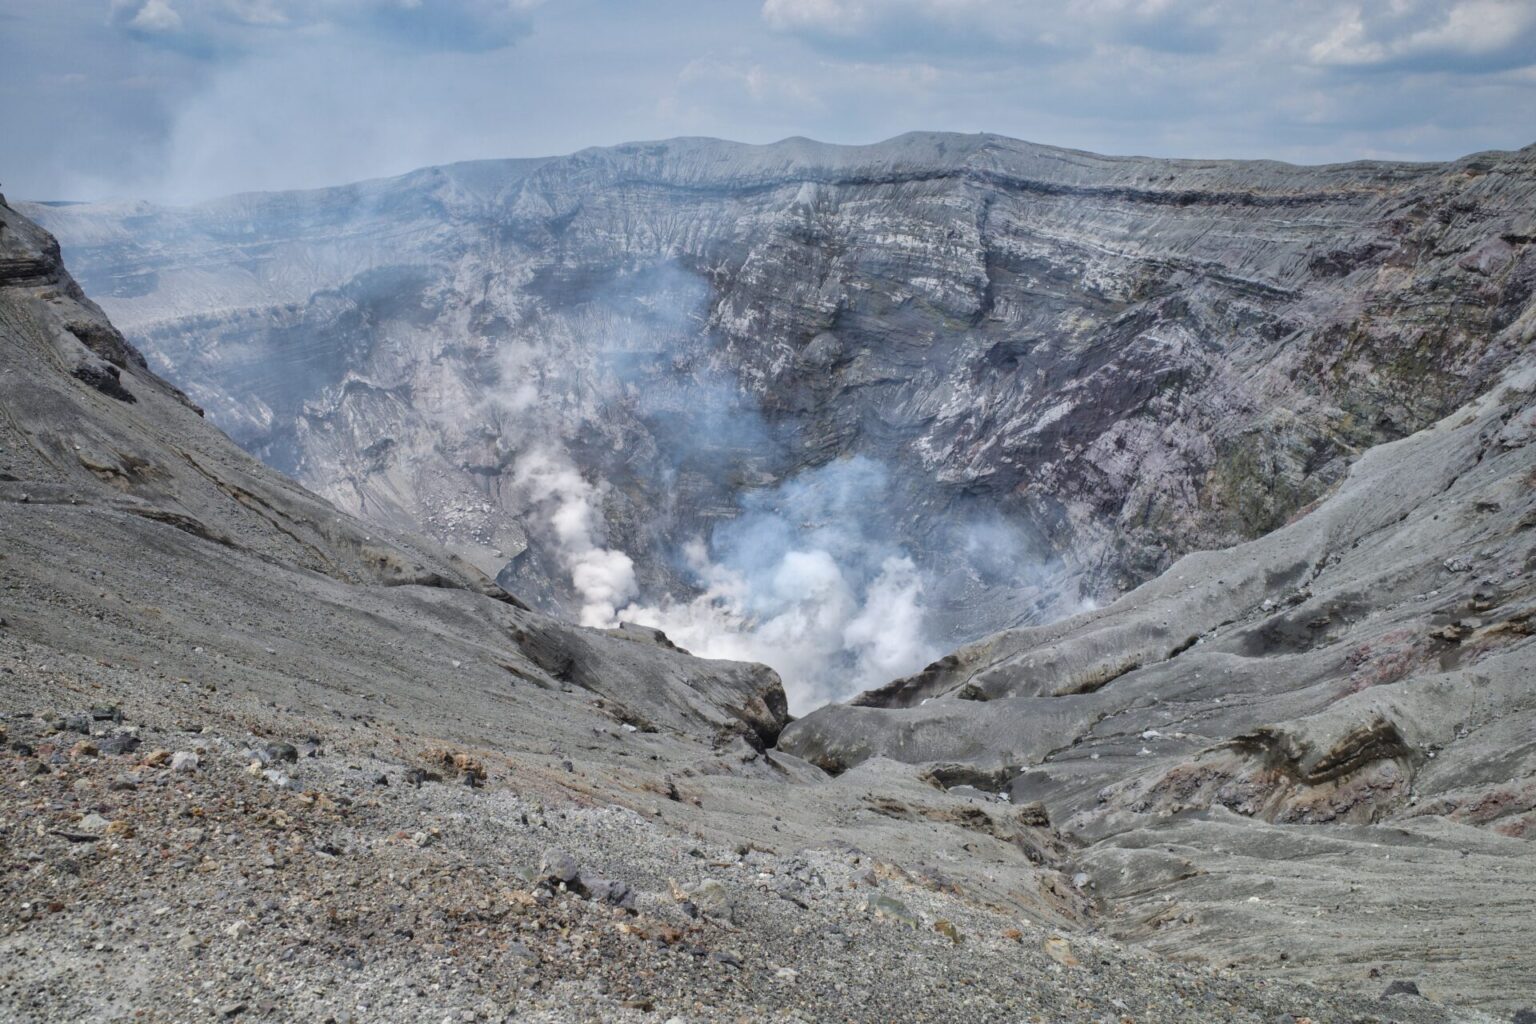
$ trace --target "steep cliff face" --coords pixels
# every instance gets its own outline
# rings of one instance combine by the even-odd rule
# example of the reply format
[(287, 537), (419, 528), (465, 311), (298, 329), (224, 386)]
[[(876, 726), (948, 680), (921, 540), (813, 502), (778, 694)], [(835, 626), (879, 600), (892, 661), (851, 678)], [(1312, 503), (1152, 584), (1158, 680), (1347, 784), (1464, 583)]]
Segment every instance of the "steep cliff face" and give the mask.
[[(1536, 150), (1482, 155), (1443, 165), (1354, 164), (1328, 167), (1104, 157), (985, 136), (918, 134), (867, 147), (833, 147), (795, 139), (764, 148), (693, 139), (586, 151), (562, 159), (463, 164), (335, 190), (238, 197), (183, 210), (134, 204), (29, 208), (62, 241), (85, 282), (135, 341), (243, 444), (350, 510), (392, 526), (420, 526), (546, 607), (608, 609), (706, 589), (715, 563), (751, 578), (730, 523), (776, 511), (781, 547), (815, 547), (816, 514), (784, 490), (828, 472), (859, 456), (861, 536), (833, 552), (858, 604), (894, 558), (912, 558), (928, 612), (910, 659), (1000, 627), (1049, 618), (1152, 577), (1182, 553), (1260, 536), (1328, 491), (1365, 447), (1411, 433), (1479, 392), (1532, 340), (1527, 312), (1536, 278)], [(587, 524), (577, 546), (634, 558), (635, 582), (574, 583), (582, 562), (555, 521), (573, 506)], [(693, 537), (706, 541), (702, 562), (681, 549)], [(568, 468), (595, 488), (555, 481)]]

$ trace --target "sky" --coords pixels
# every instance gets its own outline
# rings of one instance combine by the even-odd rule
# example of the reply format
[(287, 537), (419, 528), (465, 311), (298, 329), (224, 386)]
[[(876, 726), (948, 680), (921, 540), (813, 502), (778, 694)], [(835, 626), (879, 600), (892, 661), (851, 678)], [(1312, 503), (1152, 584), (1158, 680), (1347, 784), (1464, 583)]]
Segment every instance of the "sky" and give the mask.
[(183, 203), (238, 191), (330, 185), (471, 158), (558, 155), (590, 146), (694, 134), (761, 144), (796, 135), (832, 142), (869, 143), (912, 130), (983, 131), (1104, 153), (1274, 159), (1313, 163), (1365, 158), (1430, 160), (1536, 143), (1536, 0), (831, 0), (0, 0), (0, 187), (13, 199), (141, 198)]

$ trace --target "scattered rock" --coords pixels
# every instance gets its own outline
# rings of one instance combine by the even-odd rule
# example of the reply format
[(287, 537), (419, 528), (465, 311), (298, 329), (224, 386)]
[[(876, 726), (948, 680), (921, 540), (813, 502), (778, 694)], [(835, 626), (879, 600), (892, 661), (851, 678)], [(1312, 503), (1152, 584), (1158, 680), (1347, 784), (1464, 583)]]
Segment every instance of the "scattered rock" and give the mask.
[(878, 918), (893, 921), (914, 929), (920, 926), (920, 918), (904, 902), (890, 895), (879, 894), (869, 896), (865, 902), (865, 910)]
[(609, 904), (626, 909), (633, 909), (635, 904), (635, 894), (629, 885), (621, 881), (598, 878), (582, 874), (579, 878), (579, 884), (589, 899)]
[(130, 791), (138, 788), (142, 781), (141, 776), (136, 772), (130, 772), (115, 776), (108, 788), (114, 791)]
[(940, 919), (934, 922), (934, 930), (940, 934), (948, 938), (955, 944), (960, 944), (963, 940), (962, 934), (954, 924), (946, 919)]
[(298, 789), (297, 783), (286, 773), (277, 768), (268, 768), (261, 771), (262, 778), (277, 788), (286, 789)]
[(186, 772), (192, 772), (197, 770), (200, 763), (198, 755), (192, 752), (182, 751), (170, 756), (170, 766), (173, 771)]
[(580, 868), (575, 858), (565, 851), (555, 848), (548, 848), (542, 854), (538, 870), (538, 878), (542, 880), (567, 884), (575, 882), (580, 877)]
[(299, 755), (297, 749), (294, 745), (284, 742), (271, 742), (264, 745), (256, 751), (256, 755), (263, 764), (271, 764), (279, 762), (297, 763)]
[(466, 774), (474, 776), (474, 785), (486, 779), (487, 773), (483, 763), (466, 753), (437, 748), (432, 748), (423, 753), (424, 759), (430, 763), (451, 769), (461, 776)]
[(1394, 980), (1387, 987), (1380, 998), (1385, 999), (1395, 995), (1422, 996), (1416, 982), (1410, 980)]
[(430, 782), (442, 782), (441, 776), (435, 773), (418, 768), (406, 769), (403, 775), (404, 782), (418, 789), (422, 784)]
[(1063, 966), (1074, 967), (1080, 964), (1069, 943), (1063, 936), (1050, 936), (1045, 939), (1042, 947), (1047, 956)]
[(100, 739), (97, 743), (97, 750), (104, 755), (114, 756), (132, 753), (140, 746), (142, 741), (136, 736), (130, 733), (117, 733), (111, 736)]

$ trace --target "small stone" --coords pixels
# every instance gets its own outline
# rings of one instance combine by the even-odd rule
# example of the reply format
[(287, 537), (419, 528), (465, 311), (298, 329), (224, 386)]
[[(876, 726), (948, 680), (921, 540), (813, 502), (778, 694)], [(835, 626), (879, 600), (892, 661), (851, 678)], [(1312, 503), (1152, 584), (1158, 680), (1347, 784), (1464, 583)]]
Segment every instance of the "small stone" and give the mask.
[(569, 884), (577, 880), (580, 874), (580, 868), (574, 857), (562, 850), (555, 848), (550, 848), (545, 850), (541, 858), (538, 873), (540, 879), (560, 882)]
[(1512, 1018), (1512, 1024), (1536, 1024), (1536, 1009), (1524, 1008), (1516, 1011)]
[(257, 752), (258, 757), (266, 764), (270, 764), (282, 761), (296, 763), (299, 757), (298, 750), (294, 745), (284, 742), (270, 742), (261, 747)]
[(297, 789), (297, 784), (284, 772), (275, 768), (266, 768), (261, 771), (261, 776), (268, 782), (277, 788), (288, 789)]
[(1044, 942), (1042, 947), (1047, 956), (1061, 965), (1070, 967), (1078, 966), (1080, 962), (1073, 952), (1069, 943), (1063, 936), (1049, 936)]
[(97, 813), (91, 813), (84, 816), (77, 824), (78, 828), (88, 833), (103, 833), (112, 824), (110, 820)]
[(879, 918), (894, 921), (915, 929), (921, 924), (918, 916), (900, 900), (888, 895), (874, 895), (865, 900), (865, 910)]
[(233, 1018), (244, 1012), (247, 1008), (247, 1004), (243, 1002), (232, 1002), (221, 1005), (217, 1011), (219, 1016), (225, 1018)]
[(691, 904), (704, 913), (712, 917), (735, 924), (736, 910), (735, 900), (731, 891), (725, 884), (715, 879), (705, 879), (689, 893)]
[(112, 756), (133, 753), (141, 744), (141, 740), (136, 736), (130, 733), (118, 733), (98, 741), (97, 748), (101, 754)]
[(626, 909), (633, 909), (635, 902), (635, 894), (629, 885), (621, 881), (589, 877), (583, 873), (579, 880), (589, 899)]
[(170, 759), (170, 766), (173, 771), (186, 772), (196, 771), (199, 766), (199, 759), (196, 753), (181, 751), (172, 755)]
[(1384, 991), (1380, 998), (1385, 999), (1395, 995), (1421, 996), (1421, 994), (1416, 983), (1410, 980), (1403, 980), (1399, 979), (1391, 982)]

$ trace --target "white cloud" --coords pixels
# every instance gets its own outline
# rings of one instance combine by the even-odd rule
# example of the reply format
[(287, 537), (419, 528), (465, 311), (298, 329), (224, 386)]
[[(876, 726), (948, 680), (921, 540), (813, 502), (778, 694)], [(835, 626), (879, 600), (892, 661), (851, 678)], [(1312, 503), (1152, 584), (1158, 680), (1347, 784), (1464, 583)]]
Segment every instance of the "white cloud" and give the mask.
[(180, 14), (168, 0), (111, 0), (110, 13), (112, 22), (122, 26), (131, 32), (153, 35), (162, 35), (180, 32), (183, 28), (183, 21)]
[(1513, 51), (1518, 63), (1536, 63), (1533, 34), (1536, 29), (1536, 5), (1526, 0), (1467, 0), (1448, 4), (1421, 0), (1400, 0), (1394, 3), (1378, 3), (1343, 8), (1331, 30), (1309, 48), (1308, 56), (1318, 64), (1333, 66), (1373, 66), (1392, 62), (1442, 58), (1485, 58)]
[(245, 24), (255, 26), (278, 27), (288, 26), (293, 23), (293, 19), (283, 7), (281, 0), (224, 0), (224, 8), (229, 17)]

